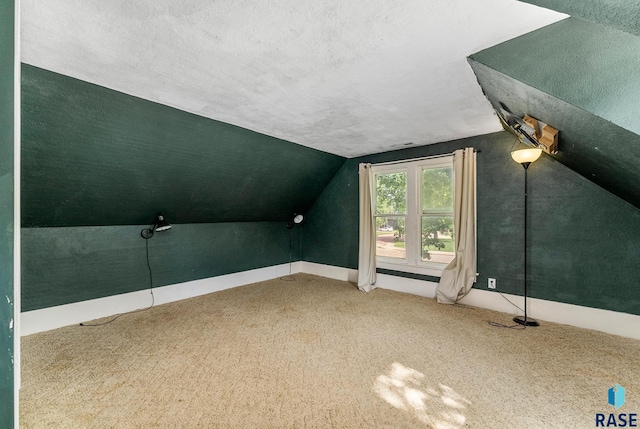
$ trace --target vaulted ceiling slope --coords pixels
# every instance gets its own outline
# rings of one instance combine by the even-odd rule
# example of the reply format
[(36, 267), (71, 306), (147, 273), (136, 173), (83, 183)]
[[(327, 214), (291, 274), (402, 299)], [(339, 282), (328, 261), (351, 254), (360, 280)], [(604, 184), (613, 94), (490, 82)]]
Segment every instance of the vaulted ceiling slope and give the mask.
[(341, 156), (350, 157), (401, 148), (406, 144), (423, 145), (496, 131), (500, 128), (465, 59), (472, 53), (565, 18), (563, 14), (513, 0), (411, 0), (400, 2), (389, 0), (300, 2), (295, 0), (276, 0), (271, 2), (187, 0), (117, 1), (87, 0), (79, 2), (21, 0), (22, 61), (27, 64), (234, 125)]
[(527, 3), (566, 13), (572, 16), (608, 26), (640, 36), (640, 8), (637, 0), (521, 0)]
[(640, 168), (640, 117), (637, 112), (640, 98), (640, 37), (608, 27), (573, 17), (472, 55), (470, 62), (487, 97), (496, 109), (504, 106), (519, 117), (528, 114), (560, 130), (559, 153), (552, 156), (583, 176), (639, 208), (640, 204)]
[(171, 223), (195, 223), (285, 221), (295, 212), (306, 212), (344, 162), (344, 158), (192, 114), (28, 65), (22, 66), (22, 227), (51, 227), (113, 225), (138, 225), (151, 223), (156, 212), (161, 211)]

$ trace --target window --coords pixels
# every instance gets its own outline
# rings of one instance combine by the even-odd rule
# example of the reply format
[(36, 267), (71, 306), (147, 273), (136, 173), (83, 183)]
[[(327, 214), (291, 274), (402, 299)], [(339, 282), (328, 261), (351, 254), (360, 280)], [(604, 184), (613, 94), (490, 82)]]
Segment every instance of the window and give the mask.
[(374, 214), (376, 227), (376, 255), (382, 257), (406, 260), (405, 242), (406, 226), (407, 187), (406, 183), (407, 171), (399, 171), (390, 173), (376, 174), (376, 201)]
[(421, 260), (447, 264), (453, 259), (455, 250), (453, 240), (454, 217), (453, 194), (453, 167), (451, 166), (429, 168), (425, 166), (421, 168)]
[(372, 166), (372, 171), (375, 176), (375, 202), (374, 215), (376, 230), (376, 247), (377, 267), (431, 275), (439, 275), (441, 271), (454, 257), (454, 191), (453, 156), (446, 157), (376, 166)]

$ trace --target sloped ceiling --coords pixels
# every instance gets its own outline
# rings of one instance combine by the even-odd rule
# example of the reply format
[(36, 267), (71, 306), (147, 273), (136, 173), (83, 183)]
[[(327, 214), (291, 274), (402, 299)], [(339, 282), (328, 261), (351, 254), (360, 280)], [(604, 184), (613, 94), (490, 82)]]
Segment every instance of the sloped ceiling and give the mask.
[(504, 106), (517, 116), (529, 114), (560, 130), (559, 153), (552, 156), (589, 180), (640, 208), (640, 168), (640, 117), (638, 113), (638, 101), (640, 97), (640, 36), (572, 17), (560, 22), (472, 55), (470, 62), (487, 97), (496, 109)]
[(389, 0), (300, 2), (293, 0), (277, 0), (268, 2), (187, 0), (109, 1), (53, 1), (21, 0), (22, 62), (206, 117), (345, 157), (351, 157), (395, 149), (409, 145), (423, 145), (496, 131), (500, 127), (466, 60), (467, 55), (565, 18), (562, 14), (513, 0), (414, 0), (399, 2)]
[(147, 224), (159, 210), (173, 223), (203, 223), (281, 221), (286, 222), (294, 212), (305, 213), (344, 162), (344, 158), (192, 114), (28, 65), (22, 65), (22, 221), (23, 227), (51, 227)]
[(640, 8), (637, 0), (522, 0), (522, 1), (550, 9), (563, 12), (575, 17), (601, 24), (640, 36)]

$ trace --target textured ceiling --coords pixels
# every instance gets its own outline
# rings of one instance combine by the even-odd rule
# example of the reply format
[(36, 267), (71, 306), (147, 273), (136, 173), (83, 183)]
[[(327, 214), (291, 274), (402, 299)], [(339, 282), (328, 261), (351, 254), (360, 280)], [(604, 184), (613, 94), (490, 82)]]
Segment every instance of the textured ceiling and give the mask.
[(501, 129), (466, 60), (468, 55), (564, 18), (561, 14), (513, 0), (411, 0), (399, 2), (389, 0), (300, 2), (295, 0), (251, 1), (163, 0), (145, 1), (59, 0), (53, 1), (21, 0), (22, 59), (25, 63), (313, 148), (348, 157), (396, 149), (409, 144), (422, 145), (482, 134)]

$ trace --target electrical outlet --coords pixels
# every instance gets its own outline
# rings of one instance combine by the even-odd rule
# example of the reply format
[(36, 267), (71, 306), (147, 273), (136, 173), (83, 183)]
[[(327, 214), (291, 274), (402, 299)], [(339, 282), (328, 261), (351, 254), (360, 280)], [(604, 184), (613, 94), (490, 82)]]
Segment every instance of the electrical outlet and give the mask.
[(494, 278), (489, 278), (488, 281), (488, 288), (491, 289), (496, 289), (496, 279)]

